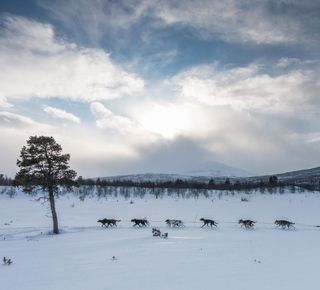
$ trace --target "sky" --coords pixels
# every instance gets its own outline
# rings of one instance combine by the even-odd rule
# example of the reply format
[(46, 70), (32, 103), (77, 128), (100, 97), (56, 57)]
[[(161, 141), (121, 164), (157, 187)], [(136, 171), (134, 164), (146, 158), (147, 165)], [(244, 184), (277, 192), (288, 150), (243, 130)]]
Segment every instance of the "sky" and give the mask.
[(1, 0), (0, 6), (0, 172), (13, 178), (18, 169), (15, 163), (30, 136), (52, 136), (63, 147), (63, 153), (71, 154), (70, 167), (83, 177), (91, 177), (143, 173), (182, 173), (193, 169), (206, 162), (219, 162), (257, 174), (273, 174), (320, 166), (320, 2), (316, 0), (273, 0), (269, 1), (239, 0), (212, 1), (204, 0), (161, 0), (121, 0), (117, 1), (99, 0)]

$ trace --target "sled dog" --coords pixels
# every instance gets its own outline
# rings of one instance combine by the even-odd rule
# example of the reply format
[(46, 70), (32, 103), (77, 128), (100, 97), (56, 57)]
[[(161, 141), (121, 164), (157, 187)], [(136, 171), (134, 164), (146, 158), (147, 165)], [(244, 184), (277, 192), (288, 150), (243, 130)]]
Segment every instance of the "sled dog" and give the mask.
[(240, 219), (238, 222), (238, 224), (241, 224), (241, 228), (244, 224), (245, 228), (249, 229), (247, 228), (253, 228), (255, 221), (249, 220), (244, 220)]
[(288, 229), (291, 228), (296, 228), (293, 226), (295, 223), (284, 220), (277, 220), (273, 223), (277, 225), (277, 227), (281, 226), (283, 230), (284, 229), (287, 227)]
[(204, 222), (204, 223), (201, 227), (201, 228), (205, 226), (206, 224), (208, 228), (210, 224), (211, 228), (212, 226), (216, 226), (216, 228), (218, 223), (210, 219), (206, 219), (202, 218), (199, 220)]
[(171, 227), (171, 226), (175, 227), (175, 226), (179, 227), (183, 227), (185, 226), (183, 221), (180, 220), (168, 219), (165, 221), (167, 224), (167, 226)]
[(132, 226), (136, 226), (138, 225), (139, 227), (144, 226), (148, 226), (149, 224), (149, 222), (145, 219), (133, 219), (130, 221), (136, 223)]
[(119, 222), (122, 220), (109, 219), (105, 219), (107, 218), (100, 220), (96, 221), (102, 223), (102, 226), (108, 227), (111, 226), (109, 227), (117, 226), (117, 222)]

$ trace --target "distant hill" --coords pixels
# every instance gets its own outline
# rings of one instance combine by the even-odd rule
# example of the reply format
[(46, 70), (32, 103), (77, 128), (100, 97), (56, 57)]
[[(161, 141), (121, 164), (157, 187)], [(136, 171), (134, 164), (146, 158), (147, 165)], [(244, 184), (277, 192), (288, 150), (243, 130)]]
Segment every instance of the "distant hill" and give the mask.
[(114, 179), (121, 180), (131, 180), (136, 182), (151, 181), (153, 182), (158, 181), (174, 181), (178, 179), (187, 180), (191, 180), (206, 181), (212, 178), (216, 180), (224, 180), (227, 178), (242, 178), (246, 177), (255, 176), (255, 174), (244, 170), (232, 167), (222, 163), (216, 162), (208, 162), (199, 165), (194, 168), (185, 171), (180, 174), (149, 173), (136, 174), (128, 175), (110, 176), (106, 177), (100, 177), (100, 179), (105, 179), (110, 180)]
[[(289, 172), (277, 174), (271, 174), (277, 176), (279, 182), (280, 181), (281, 181), (289, 183), (304, 183), (304, 182), (308, 183), (312, 182), (313, 183), (318, 183), (319, 185), (320, 179), (320, 167), (316, 167), (316, 168), (307, 169)], [(257, 181), (261, 180), (265, 182), (269, 179), (270, 175), (265, 175), (267, 176), (256, 176), (248, 178), (247, 180), (253, 181)]]
[(278, 180), (289, 183), (315, 183), (319, 184), (320, 180), (320, 167), (283, 173), (276, 173), (268, 175), (255, 175), (252, 173), (240, 169), (234, 168), (224, 164), (216, 162), (204, 163), (198, 167), (183, 174), (172, 174), (150, 173), (137, 174), (100, 177), (100, 179), (113, 180), (131, 180), (135, 182), (143, 182), (148, 181), (152, 182), (161, 181), (174, 181), (178, 179), (187, 180), (193, 180), (201, 182), (207, 182), (212, 178), (217, 182), (224, 182), (226, 178), (230, 178), (231, 182), (239, 181), (264, 182), (268, 182), (271, 175), (277, 176)]
[(200, 164), (199, 166), (190, 171), (186, 172), (186, 175), (195, 176), (200, 176), (221, 177), (227, 177), (231, 178), (242, 177), (247, 177), (254, 176), (257, 174), (240, 169), (232, 167), (222, 163), (216, 162), (208, 162), (206, 163)]

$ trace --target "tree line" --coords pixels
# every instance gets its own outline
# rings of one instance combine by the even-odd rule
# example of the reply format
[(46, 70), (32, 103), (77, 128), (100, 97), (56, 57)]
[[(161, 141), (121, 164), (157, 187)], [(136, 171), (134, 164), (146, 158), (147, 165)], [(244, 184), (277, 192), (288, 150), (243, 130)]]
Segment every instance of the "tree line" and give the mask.
[(113, 187), (143, 188), (152, 189), (184, 189), (197, 190), (240, 191), (249, 192), (258, 190), (262, 192), (267, 191), (273, 191), (276, 189), (280, 191), (288, 188), (292, 191), (298, 188), (299, 191), (309, 190), (310, 191), (320, 191), (320, 184), (314, 181), (293, 183), (284, 181), (279, 181), (275, 175), (269, 177), (268, 181), (259, 180), (259, 182), (255, 182), (244, 180), (239, 180), (231, 181), (229, 177), (223, 182), (217, 182), (212, 178), (208, 181), (204, 181), (180, 179), (179, 178), (174, 181), (165, 181), (161, 180), (155, 181), (136, 181), (128, 179), (100, 179), (84, 178), (81, 176), (76, 180), (80, 186)]
[[(268, 181), (259, 180), (259, 182), (255, 182), (243, 180), (237, 180), (231, 181), (229, 177), (224, 181), (215, 181), (212, 177), (208, 182), (203, 181), (180, 179), (179, 178), (173, 181), (168, 180), (164, 181), (163, 180), (151, 181), (136, 181), (128, 179), (103, 179), (99, 178), (95, 179), (79, 176), (76, 180), (79, 186), (113, 187), (143, 188), (150, 189), (175, 189), (218, 190), (224, 190), (242, 192), (259, 191), (262, 193), (269, 191), (273, 192), (275, 189), (279, 189), (280, 193), (283, 189), (289, 188), (292, 192), (296, 190), (303, 192), (304, 190), (311, 191), (320, 191), (320, 183), (312, 180), (301, 182), (293, 182), (279, 181), (275, 175), (269, 177)], [(0, 186), (12, 186), (12, 179), (6, 175), (0, 173)]]
[(1, 174), (0, 175), (0, 186), (10, 186), (12, 181), (11, 178), (7, 177), (7, 175)]

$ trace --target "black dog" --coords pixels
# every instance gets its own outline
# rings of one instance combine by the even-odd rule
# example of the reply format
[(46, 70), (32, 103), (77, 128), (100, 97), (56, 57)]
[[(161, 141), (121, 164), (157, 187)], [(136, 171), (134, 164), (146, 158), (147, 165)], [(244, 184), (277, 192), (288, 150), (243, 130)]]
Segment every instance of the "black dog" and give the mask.
[(256, 223), (256, 221), (248, 220), (243, 220), (241, 219), (237, 222), (242, 225), (241, 226), (241, 228), (244, 224), (245, 228), (249, 229), (247, 228), (253, 228), (255, 223)]
[(145, 219), (133, 219), (130, 221), (136, 223), (132, 226), (136, 226), (138, 225), (139, 227), (144, 226), (148, 226), (149, 224), (149, 222)]
[(201, 228), (206, 225), (209, 226), (209, 224), (212, 228), (212, 226), (216, 226), (216, 228), (218, 223), (210, 219), (206, 219), (202, 218), (199, 220), (204, 222), (204, 223), (202, 227)]
[(111, 226), (111, 227), (113, 226), (117, 226), (117, 224), (116, 223), (121, 221), (122, 220), (108, 219), (104, 218), (106, 219), (96, 221), (102, 223), (102, 226), (108, 227)]

